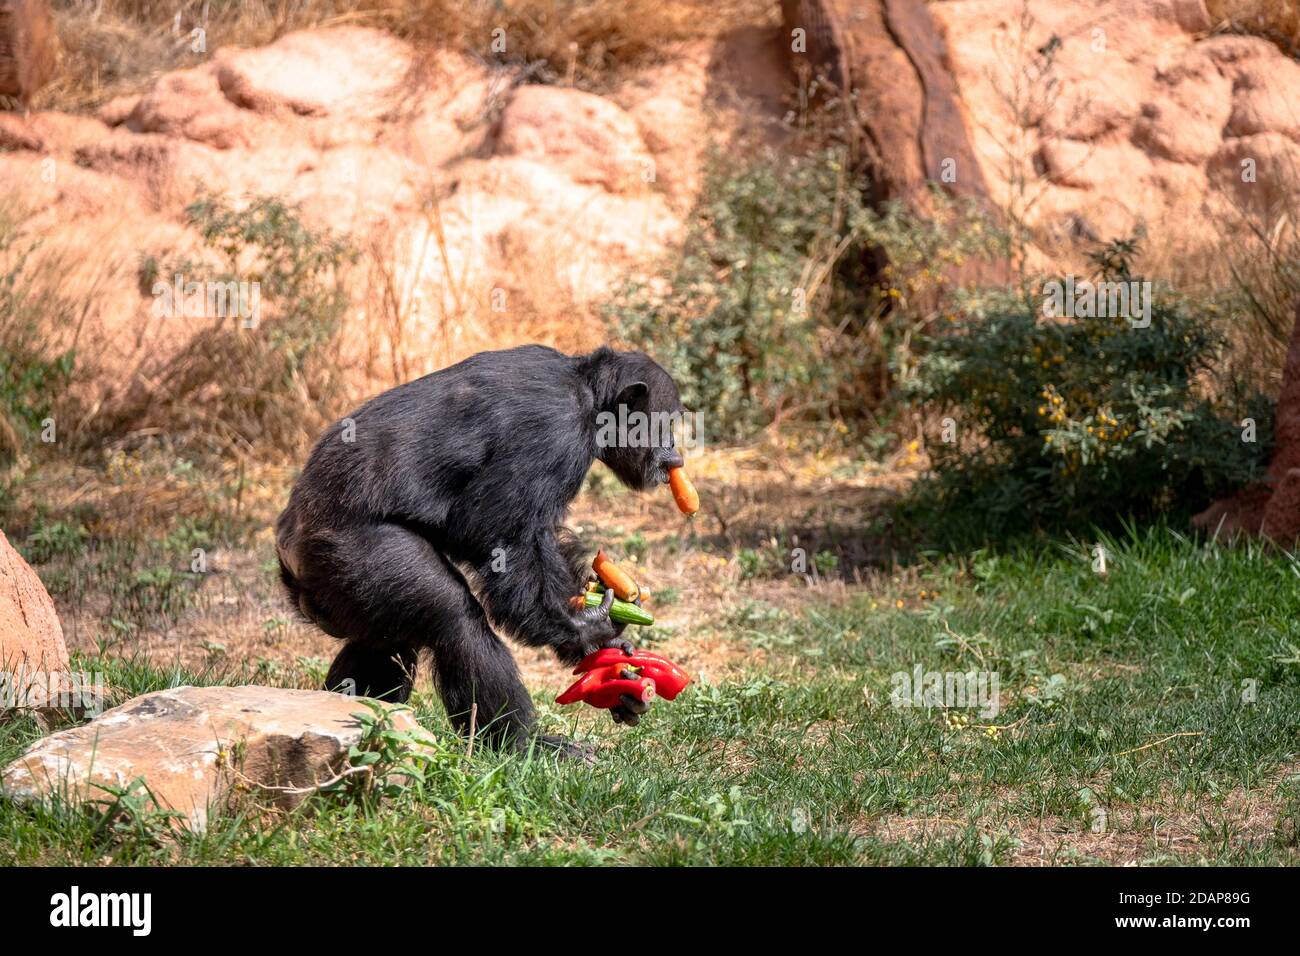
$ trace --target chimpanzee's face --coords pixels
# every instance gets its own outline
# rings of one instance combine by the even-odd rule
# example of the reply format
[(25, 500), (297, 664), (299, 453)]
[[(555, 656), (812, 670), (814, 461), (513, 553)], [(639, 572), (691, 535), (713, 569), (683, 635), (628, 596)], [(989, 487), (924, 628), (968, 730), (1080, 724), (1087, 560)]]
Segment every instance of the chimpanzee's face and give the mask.
[(682, 455), (671, 444), (665, 447), (653, 447), (641, 449), (630, 449), (605, 459), (623, 483), (634, 490), (647, 490), (668, 481), (668, 469), (675, 467), (681, 467), (684, 463)]
[(617, 423), (613, 441), (604, 443), (598, 457), (632, 490), (647, 490), (668, 481), (668, 469), (683, 466), (683, 457), (674, 445), (673, 426), (680, 418), (683, 410), (675, 383), (659, 366), (648, 360), (639, 379), (622, 388), (613, 408), (606, 410)]

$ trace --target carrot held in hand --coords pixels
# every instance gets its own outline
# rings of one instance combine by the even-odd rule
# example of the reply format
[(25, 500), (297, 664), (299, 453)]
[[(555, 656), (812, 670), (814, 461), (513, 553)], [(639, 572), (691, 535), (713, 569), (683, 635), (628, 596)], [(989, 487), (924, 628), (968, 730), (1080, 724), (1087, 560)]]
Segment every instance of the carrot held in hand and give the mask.
[(612, 590), (620, 600), (633, 602), (637, 600), (640, 595), (640, 590), (634, 578), (600, 550), (593, 561), (592, 566), (593, 570), (604, 585)]
[(675, 467), (668, 470), (669, 485), (679, 510), (685, 515), (692, 518), (699, 509), (699, 495), (682, 467)]
[[(644, 606), (650, 603), (652, 599), (652, 593), (650, 589), (638, 582), (639, 594), (639, 605)], [(604, 584), (596, 581), (589, 581), (584, 590), (586, 592), (593, 592), (601, 596), (607, 590)]]

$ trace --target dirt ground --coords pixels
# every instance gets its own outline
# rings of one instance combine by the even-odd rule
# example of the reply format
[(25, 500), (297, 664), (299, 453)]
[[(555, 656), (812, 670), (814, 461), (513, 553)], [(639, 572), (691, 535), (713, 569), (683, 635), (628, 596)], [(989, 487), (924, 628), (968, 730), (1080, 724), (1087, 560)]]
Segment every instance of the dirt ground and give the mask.
[[(696, 451), (690, 464), (704, 504), (692, 521), (677, 513), (667, 489), (644, 495), (628, 493), (598, 464), (571, 511), (569, 523), (594, 549), (601, 547), (631, 568), (652, 594), (648, 606), (658, 618), (648, 640), (693, 673), (715, 681), (756, 662), (766, 651), (733, 641), (737, 611), (748, 604), (791, 609), (805, 605), (812, 590), (819, 601), (837, 603), (871, 586), (891, 557), (889, 527), (880, 518), (881, 506), (915, 479), (921, 458), (908, 447), (885, 463), (866, 463), (841, 452), (806, 453), (791, 449), (786, 439), (770, 436), (747, 447)], [(114, 627), (109, 591), (115, 587), (112, 562), (101, 559), (99, 574), (77, 574), (75, 564), (50, 581), (72, 651), (91, 651), (107, 642), (120, 655), (139, 653), (157, 666), (178, 665), (188, 669), (243, 667), (259, 679), (276, 676), (294, 683), (310, 683), (336, 652), (334, 640), (292, 614), (276, 577), (272, 527), (293, 476), (286, 468), (254, 469), (241, 476), (235, 504), (222, 500), (231, 482), (214, 478), (198, 496), (192, 485), (159, 479), (130, 458), (107, 477), (65, 472), (26, 489), (51, 514), (69, 514), (92, 505), (91, 531), (96, 539), (130, 529), (137, 534), (161, 514), (165, 524), (144, 530), (145, 537), (163, 539), (202, 514), (203, 497), (237, 511), (250, 532), (250, 546), (207, 548), (207, 568), (179, 614), (146, 616), (132, 627)], [(568, 675), (549, 653), (511, 644), (529, 688), (561, 690)], [(192, 549), (168, 544), (161, 555), (173, 572), (188, 572)], [(793, 571), (797, 548), (806, 552), (806, 574)]]

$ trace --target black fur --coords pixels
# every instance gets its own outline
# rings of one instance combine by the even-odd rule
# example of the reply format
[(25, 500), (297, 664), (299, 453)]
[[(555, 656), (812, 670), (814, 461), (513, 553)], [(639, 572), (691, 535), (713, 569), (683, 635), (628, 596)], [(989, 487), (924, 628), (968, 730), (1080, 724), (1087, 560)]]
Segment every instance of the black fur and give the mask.
[(587, 581), (586, 555), (562, 524), (593, 460), (603, 460), (630, 488), (645, 489), (666, 480), (665, 468), (681, 462), (669, 439), (658, 447), (597, 447), (597, 415), (603, 411), (678, 412), (681, 404), (672, 379), (646, 355), (602, 349), (576, 358), (536, 345), (509, 350), (481, 353), (459, 364), (381, 394), (329, 429), (314, 448), (276, 528), (281, 577), (292, 601), (305, 617), (345, 643), (330, 669), (325, 686), (399, 701), (408, 698), (420, 649), (432, 651), (436, 683), (454, 725), (466, 731), (472, 704), (477, 704), (478, 731), (490, 741), (524, 746), (531, 735), (534, 712), (509, 651), (494, 632), (494, 627), (528, 645), (549, 647), (567, 664), (600, 647), (625, 645), (620, 630), (600, 608), (577, 612), (567, 602)]

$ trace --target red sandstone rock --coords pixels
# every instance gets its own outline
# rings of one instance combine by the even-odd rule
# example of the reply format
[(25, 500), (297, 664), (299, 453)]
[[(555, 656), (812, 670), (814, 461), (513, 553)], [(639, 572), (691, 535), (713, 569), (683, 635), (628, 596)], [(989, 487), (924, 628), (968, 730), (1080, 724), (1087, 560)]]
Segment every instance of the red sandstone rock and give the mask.
[(0, 0), (0, 97), (9, 97), (25, 108), (31, 97), (54, 75), (57, 55), (57, 41), (47, 0)]
[(52, 600), (34, 571), (9, 543), (4, 534), (0, 531), (0, 714), (9, 709), (33, 709), (39, 712), (59, 710), (58, 703), (49, 697), (71, 684), (65, 683), (70, 671), (69, 659), (61, 626)]

